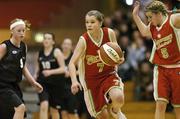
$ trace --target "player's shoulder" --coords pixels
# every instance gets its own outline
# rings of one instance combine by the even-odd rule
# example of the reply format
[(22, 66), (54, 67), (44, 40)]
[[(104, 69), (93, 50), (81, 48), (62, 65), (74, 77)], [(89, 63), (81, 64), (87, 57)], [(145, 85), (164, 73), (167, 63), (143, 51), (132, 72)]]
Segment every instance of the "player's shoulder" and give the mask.
[(3, 44), (0, 44), (0, 48), (2, 49), (6, 49), (7, 45), (5, 43), (1, 43)]
[(89, 32), (85, 32), (79, 37), (79, 41), (80, 39), (87, 40), (89, 36), (88, 33)]
[(86, 45), (87, 39), (87, 37), (82, 35), (79, 37), (79, 41), (77, 41), (81, 44)]
[(105, 27), (107, 30), (109, 34), (114, 34), (114, 30), (110, 28), (106, 27)]
[(56, 48), (58, 47), (54, 48), (54, 53), (56, 54), (61, 53), (61, 52), (60, 48)]
[(180, 18), (180, 13), (174, 13), (176, 14), (171, 14), (170, 17), (170, 22), (169, 20), (170, 25), (174, 28), (178, 28), (179, 30), (180, 26), (180, 22), (179, 24)]
[(3, 45), (4, 48), (4, 46), (7, 47), (11, 44), (10, 41), (11, 40), (4, 40), (0, 45)]
[(169, 15), (171, 21), (172, 20), (173, 21), (179, 18), (180, 20), (180, 13), (176, 13)]

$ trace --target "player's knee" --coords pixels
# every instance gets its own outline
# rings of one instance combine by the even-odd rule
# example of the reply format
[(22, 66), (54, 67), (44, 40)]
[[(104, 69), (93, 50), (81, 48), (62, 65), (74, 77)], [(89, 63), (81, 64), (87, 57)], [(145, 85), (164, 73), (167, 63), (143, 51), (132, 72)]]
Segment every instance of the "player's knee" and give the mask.
[(63, 110), (62, 109), (61, 114), (62, 118), (67, 118), (68, 116), (68, 112)]
[(25, 110), (25, 106), (26, 105), (22, 104), (17, 107), (15, 109), (16, 112), (20, 112), (24, 113), (26, 109)]
[(165, 112), (167, 104), (168, 103), (158, 101), (156, 105), (157, 110), (163, 112)]
[(58, 109), (53, 108), (51, 107), (50, 109), (51, 113), (59, 113)]
[(119, 105), (123, 105), (124, 103), (124, 96), (120, 94), (116, 95), (115, 94), (112, 98), (112, 102)]
[(124, 103), (124, 95), (122, 90), (117, 88), (114, 88), (110, 90), (109, 93), (111, 99), (113, 104), (118, 105), (116, 104), (120, 105), (123, 105)]
[(46, 102), (42, 102), (40, 106), (40, 110), (43, 112), (49, 111), (48, 110), (48, 103)]

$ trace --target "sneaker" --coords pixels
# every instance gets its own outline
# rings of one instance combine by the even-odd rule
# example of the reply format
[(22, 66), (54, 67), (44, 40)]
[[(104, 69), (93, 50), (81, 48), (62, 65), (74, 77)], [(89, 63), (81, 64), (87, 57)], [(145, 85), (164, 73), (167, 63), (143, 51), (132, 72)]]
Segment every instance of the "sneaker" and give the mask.
[(125, 115), (120, 111), (119, 114), (119, 119), (127, 119)]

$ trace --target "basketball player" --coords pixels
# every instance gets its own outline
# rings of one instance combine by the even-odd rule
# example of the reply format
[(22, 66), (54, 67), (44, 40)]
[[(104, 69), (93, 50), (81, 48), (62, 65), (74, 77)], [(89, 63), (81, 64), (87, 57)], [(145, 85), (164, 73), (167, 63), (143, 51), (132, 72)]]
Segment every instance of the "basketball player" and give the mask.
[(44, 90), (43, 92), (39, 94), (40, 104), (40, 119), (48, 119), (48, 108), (50, 105), (50, 112), (52, 119), (59, 119), (60, 117), (59, 112), (60, 106), (61, 108), (60, 103), (61, 92), (63, 89), (63, 85), (61, 82), (65, 69), (64, 57), (60, 49), (54, 47), (55, 43), (55, 37), (53, 33), (44, 33), (43, 48), (44, 49), (40, 50), (38, 60), (39, 67), (38, 68), (38, 76), (37, 81), (43, 86)]
[[(87, 13), (85, 17), (85, 23), (87, 31), (87, 32), (80, 36), (79, 40), (69, 64), (69, 69), (72, 82), (72, 84), (71, 89), (74, 94), (78, 92), (78, 90), (82, 88), (81, 87), (77, 80), (76, 75), (76, 71), (75, 66), (79, 60), (80, 67), (79, 65), (79, 73), (80, 81), (82, 85), (84, 90), (84, 94), (86, 105), (91, 116), (96, 118), (99, 119), (125, 119), (125, 117), (120, 110), (124, 102), (123, 84), (118, 76), (116, 70), (115, 72), (115, 67), (104, 65), (100, 60), (97, 52), (100, 48), (101, 46), (107, 42), (113, 42), (117, 43), (114, 31), (112, 29), (106, 28), (101, 28), (101, 27), (103, 23), (103, 14), (96, 10), (92, 10)], [(124, 60), (124, 58), (122, 58), (119, 62), (120, 65)]]
[(148, 26), (144, 24), (138, 15), (140, 4), (139, 2), (136, 2), (135, 5), (133, 12), (133, 16), (134, 20), (143, 36), (151, 37), (153, 41), (154, 44), (151, 55), (150, 60), (154, 65), (155, 63), (154, 72), (154, 96), (156, 103), (155, 119), (165, 119), (165, 112), (167, 104), (169, 101), (173, 104), (175, 108), (176, 118), (180, 119), (180, 86), (179, 87), (180, 81), (180, 34), (177, 33), (180, 32), (180, 13), (172, 14), (168, 14), (167, 10), (165, 6), (162, 2), (158, 1), (154, 1), (148, 5), (146, 9), (146, 14), (149, 22)]
[(33, 87), (35, 87), (38, 92), (41, 92), (43, 88), (42, 87), (39, 83), (37, 83), (31, 75), (27, 68), (25, 63), (26, 61), (26, 53), (27, 49), (25, 43), (23, 42), (24, 36), (25, 38), (25, 33), (27, 29), (26, 23), (21, 19), (16, 19), (12, 21), (10, 25), (11, 35), (10, 39), (3, 42), (0, 46), (0, 118), (3, 119), (24, 119), (25, 107), (22, 97), (22, 93), (18, 84), (22, 79), (22, 74), (24, 75), (26, 79), (30, 82)]
[(61, 47), (62, 49), (63, 54), (65, 59), (65, 63), (66, 67), (65, 76), (63, 80), (65, 81), (65, 95), (62, 100), (61, 110), (62, 118), (63, 119), (79, 119), (77, 112), (78, 109), (77, 106), (78, 103), (77, 96), (73, 95), (71, 91), (71, 80), (69, 74), (68, 65), (73, 53), (72, 52), (72, 48), (73, 48), (72, 44), (72, 40), (68, 38), (66, 38), (62, 43)]

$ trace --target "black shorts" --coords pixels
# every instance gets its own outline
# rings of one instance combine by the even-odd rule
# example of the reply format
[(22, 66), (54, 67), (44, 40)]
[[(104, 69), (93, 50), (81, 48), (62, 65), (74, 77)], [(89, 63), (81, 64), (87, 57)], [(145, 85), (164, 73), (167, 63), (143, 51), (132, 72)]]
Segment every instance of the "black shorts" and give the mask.
[(61, 103), (61, 99), (63, 96), (62, 97), (61, 92), (59, 88), (59, 87), (44, 83), (41, 83), (41, 84), (43, 87), (43, 92), (39, 93), (39, 97), (40, 103), (44, 101), (48, 101), (49, 102), (49, 106), (55, 108), (55, 109), (59, 109), (61, 108), (60, 103)]
[(19, 105), (23, 104), (22, 94), (20, 90), (16, 90), (7, 88), (8, 89), (0, 89), (0, 119), (13, 119), (14, 114), (15, 112), (14, 108), (19, 106)]
[(61, 104), (61, 110), (64, 111), (64, 110), (72, 114), (74, 114), (78, 112), (78, 101), (77, 96), (72, 94), (70, 90), (65, 90), (67, 94), (66, 96), (62, 98), (60, 102), (61, 102), (60, 106)]
[(78, 104), (78, 114), (80, 115), (86, 113), (88, 113), (88, 111), (86, 107), (86, 105), (84, 99), (84, 95), (83, 91), (79, 91), (77, 94)]

